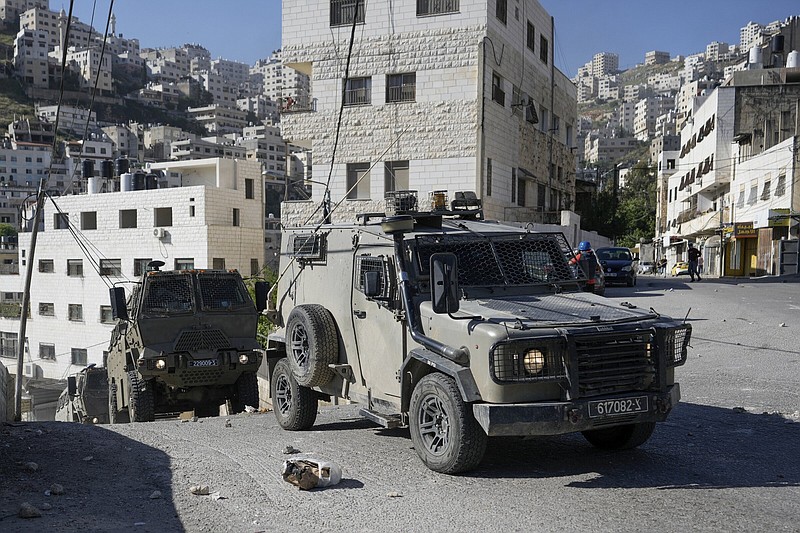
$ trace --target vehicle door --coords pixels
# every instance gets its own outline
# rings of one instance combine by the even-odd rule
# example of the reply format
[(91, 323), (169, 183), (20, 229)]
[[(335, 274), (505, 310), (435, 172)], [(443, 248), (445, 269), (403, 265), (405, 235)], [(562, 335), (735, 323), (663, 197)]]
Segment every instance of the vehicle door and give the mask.
[(401, 322), (396, 319), (394, 310), (398, 304), (396, 275), (392, 257), (385, 253), (387, 249), (372, 248), (361, 246), (356, 249), (353, 263), (352, 318), (361, 376), (373, 398), (384, 399), (394, 403), (399, 403), (400, 395), (400, 385), (396, 376), (405, 356), (406, 350), (404, 328)]

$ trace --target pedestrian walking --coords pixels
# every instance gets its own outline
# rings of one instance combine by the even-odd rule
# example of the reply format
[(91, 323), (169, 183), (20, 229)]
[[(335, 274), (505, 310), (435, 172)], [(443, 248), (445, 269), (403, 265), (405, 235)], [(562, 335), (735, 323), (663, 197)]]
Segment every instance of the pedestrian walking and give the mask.
[(695, 248), (693, 243), (689, 242), (688, 245), (688, 256), (689, 274), (693, 283), (696, 277), (699, 282), (702, 279), (698, 270), (698, 263), (701, 257), (701, 253), (699, 249)]
[(666, 257), (663, 257), (659, 260), (658, 265), (658, 274), (664, 276), (665, 278), (666, 274), (667, 261)]

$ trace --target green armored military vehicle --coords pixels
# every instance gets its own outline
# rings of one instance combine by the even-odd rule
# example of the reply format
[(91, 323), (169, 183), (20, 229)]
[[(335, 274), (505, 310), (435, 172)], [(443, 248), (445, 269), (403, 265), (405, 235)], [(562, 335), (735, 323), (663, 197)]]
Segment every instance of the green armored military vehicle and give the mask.
[(258, 407), (259, 399), (256, 373), (263, 357), (256, 336), (258, 315), (265, 306), (267, 287), (262, 281), (256, 284), (257, 306), (253, 302), (239, 273), (234, 270), (199, 270), (159, 271), (164, 262), (153, 261), (126, 300), (123, 286), (111, 288), (111, 307), (117, 323), (113, 331), (106, 361), (108, 376), (108, 410), (111, 423), (152, 421), (156, 415), (194, 410), (197, 416), (215, 416), (223, 402), (229, 402), (233, 412), (243, 411), (246, 406)]
[(108, 423), (107, 396), (108, 385), (106, 369), (92, 364), (73, 376), (68, 376), (68, 386), (59, 397), (55, 417), (57, 421), (79, 422), (86, 424), (93, 424)]

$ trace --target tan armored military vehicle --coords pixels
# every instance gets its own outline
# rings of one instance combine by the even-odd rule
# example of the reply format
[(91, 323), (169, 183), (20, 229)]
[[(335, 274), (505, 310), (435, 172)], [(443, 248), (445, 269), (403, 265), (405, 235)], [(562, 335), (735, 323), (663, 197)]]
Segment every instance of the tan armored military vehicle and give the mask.
[(535, 232), (484, 220), (475, 193), (456, 193), (452, 204), (430, 212), (417, 212), (413, 191), (407, 191), (388, 213), (364, 213), (356, 223), (312, 225), (285, 229), (282, 242), (281, 272), (273, 318), (281, 326), (270, 338), (267, 353), (274, 411), (283, 429), (304, 430), (315, 424), (318, 400), (339, 397), (363, 403), (362, 415), (386, 427), (408, 426), (413, 444), (422, 461), (433, 470), (446, 473), (467, 471), (481, 462), (489, 435), (549, 435), (580, 431), (595, 446), (611, 449), (631, 448), (643, 444), (680, 399), (674, 372), (686, 359), (691, 327), (659, 314), (581, 291), (584, 273), (569, 265), (574, 256), (564, 234)]

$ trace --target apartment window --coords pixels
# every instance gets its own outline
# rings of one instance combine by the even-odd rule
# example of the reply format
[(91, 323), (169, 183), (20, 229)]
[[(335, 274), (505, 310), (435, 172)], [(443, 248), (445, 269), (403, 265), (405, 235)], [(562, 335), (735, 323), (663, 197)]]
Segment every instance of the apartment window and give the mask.
[(194, 205), (190, 205), (189, 208), (189, 217), (195, 217), (195, 207)]
[(54, 273), (54, 261), (51, 259), (40, 259), (38, 265), (38, 271), (41, 273)]
[(385, 191), (409, 190), (409, 165), (408, 161), (391, 161), (385, 163)]
[(240, 226), (240, 209), (238, 208), (233, 208), (232, 211), (232, 225), (236, 227), (236, 226)]
[(133, 209), (128, 210), (119, 210), (119, 228), (137, 228), (137, 210)]
[(104, 324), (113, 324), (114, 322), (113, 314), (111, 306), (100, 305), (100, 322)]
[(371, 103), (371, 77), (364, 77), (360, 78), (352, 78), (345, 80), (344, 99), (344, 105), (366, 105)]
[(54, 229), (69, 229), (69, 217), (68, 213), (55, 213), (54, 216), (54, 224), (53, 222)]
[(370, 198), (370, 163), (352, 163), (347, 165), (347, 199), (366, 199)]
[(108, 277), (121, 277), (122, 273), (121, 268), (121, 259), (100, 259), (100, 275)]
[(547, 64), (549, 55), (549, 43), (547, 38), (542, 35), (540, 38), (540, 57), (541, 61)]
[(364, 6), (364, 0), (331, 0), (330, 9), (330, 26), (336, 26), (348, 24), (352, 24), (355, 16), (355, 23), (363, 23), (365, 11)]
[(212, 261), (212, 268), (215, 270), (224, 270), (225, 268), (225, 258), (213, 258)]
[(507, 24), (507, 0), (496, 0), (496, 15), (497, 19), (501, 21), (503, 24)]
[(393, 74), (387, 76), (387, 85), (386, 102), (411, 102), (415, 101), (416, 73), (406, 73), (404, 74)]
[(516, 202), (517, 173), (517, 169), (516, 168), (512, 168), (511, 191), (511, 202), (512, 204)]
[(133, 260), (134, 270), (133, 268), (134, 276), (139, 277), (143, 275), (147, 271), (147, 266), (152, 260), (152, 258), (136, 258)]
[(517, 186), (518, 190), (517, 195), (517, 205), (523, 207), (526, 205), (526, 180), (519, 178), (517, 181)]
[(40, 302), (39, 305), (39, 316), (55, 316), (54, 309), (54, 303), (50, 303)]
[(771, 180), (766, 180), (764, 184), (760, 198), (763, 201), (768, 200), (770, 199), (771, 185)]
[(194, 270), (194, 262), (193, 258), (175, 258), (175, 270)]
[(492, 188), (492, 176), (493, 172), (492, 165), (492, 159), (487, 157), (487, 162), (486, 185), (486, 197), (491, 196)]
[(493, 71), (492, 78), (492, 100), (493, 100), (503, 106), (505, 101), (505, 94), (503, 90), (503, 78)]
[(87, 366), (87, 350), (79, 348), (71, 348), (71, 363), (74, 365), (83, 366)]
[(417, 0), (417, 16), (432, 15), (446, 13), (459, 12), (459, 0)]
[(252, 179), (245, 179), (245, 195), (246, 199), (254, 199), (254, 180)]
[(745, 187), (744, 185), (740, 185), (739, 194), (738, 199), (736, 205), (737, 208), (742, 208), (744, 207), (745, 199)]
[(81, 304), (68, 304), (68, 319), (71, 321), (83, 321), (83, 317), (82, 306)]
[(258, 260), (259, 259), (251, 258), (250, 263), (250, 274), (251, 276), (255, 276), (259, 274), (260, 270)]
[(546, 187), (542, 184), (538, 184), (537, 189), (537, 207), (543, 211), (545, 207), (546, 203)]
[(81, 226), (81, 230), (97, 230), (97, 212), (81, 212), (80, 215)]
[(778, 178), (775, 191), (775, 196), (780, 197), (784, 195), (786, 191), (786, 174), (781, 174)]
[(39, 358), (45, 360), (50, 360), (54, 361), (56, 358), (55, 345), (51, 344), (39, 343)]
[(172, 226), (172, 207), (163, 207), (161, 208), (154, 208), (154, 227), (167, 227)]
[(748, 205), (752, 205), (756, 203), (757, 199), (758, 187), (757, 181), (753, 180), (750, 185), (750, 189), (747, 202)]
[(83, 266), (82, 259), (68, 259), (67, 262), (67, 275), (73, 277), (83, 277)]
[(11, 358), (17, 358), (17, 340), (18, 336), (17, 333), (7, 332), (0, 332), (0, 357)]

